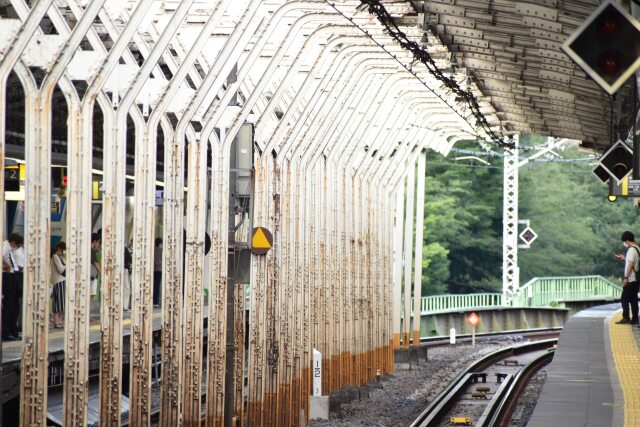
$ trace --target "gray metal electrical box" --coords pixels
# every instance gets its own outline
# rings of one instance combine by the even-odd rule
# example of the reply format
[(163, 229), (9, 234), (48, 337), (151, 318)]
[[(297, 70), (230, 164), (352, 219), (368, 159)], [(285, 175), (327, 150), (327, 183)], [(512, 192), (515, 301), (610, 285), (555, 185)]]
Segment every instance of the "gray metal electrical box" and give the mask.
[(250, 123), (244, 123), (237, 135), (235, 142), (235, 163), (231, 166), (234, 170), (236, 178), (235, 183), (235, 193), (237, 197), (249, 197), (251, 193), (251, 172), (253, 160), (253, 125)]

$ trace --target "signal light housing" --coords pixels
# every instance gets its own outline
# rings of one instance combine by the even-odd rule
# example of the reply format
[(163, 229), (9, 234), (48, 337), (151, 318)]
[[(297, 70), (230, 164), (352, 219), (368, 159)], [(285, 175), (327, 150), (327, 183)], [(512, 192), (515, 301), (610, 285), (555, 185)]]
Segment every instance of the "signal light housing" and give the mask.
[[(610, 177), (614, 179), (618, 183), (626, 177), (632, 172), (633, 160), (633, 154), (631, 148), (622, 141), (620, 140), (613, 145), (599, 158), (599, 168), (601, 168), (608, 173)], [(601, 171), (597, 167), (594, 173)]]
[(640, 23), (616, 2), (608, 0), (601, 4), (565, 42), (561, 48), (595, 81), (609, 94), (614, 94), (635, 71), (640, 65)]
[(603, 183), (605, 183), (610, 180), (610, 176), (606, 169), (604, 168), (600, 165), (598, 165), (592, 171), (595, 176)]

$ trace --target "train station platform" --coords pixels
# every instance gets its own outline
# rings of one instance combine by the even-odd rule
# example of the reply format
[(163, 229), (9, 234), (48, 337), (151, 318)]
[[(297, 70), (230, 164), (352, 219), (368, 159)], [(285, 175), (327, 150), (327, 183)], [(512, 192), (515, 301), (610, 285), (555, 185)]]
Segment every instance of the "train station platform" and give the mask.
[[(2, 362), (6, 370), (7, 365), (19, 364), (22, 352), (22, 341), (12, 341), (10, 342), (3, 342), (2, 347)], [(62, 354), (64, 350), (64, 342), (65, 336), (64, 329), (49, 328), (49, 355)], [(89, 337), (90, 346), (97, 346), (100, 341), (100, 327), (99, 318), (100, 314), (92, 309), (91, 315), (90, 332), (90, 339)], [(127, 338), (130, 334), (131, 324), (131, 311), (126, 311), (123, 315), (123, 337)], [(161, 308), (154, 307), (153, 312), (153, 332), (161, 330)]]
[[(65, 334), (64, 329), (49, 328), (49, 367), (48, 384), (49, 382), (47, 413), (48, 425), (64, 426), (63, 417), (63, 401), (62, 388)], [(101, 336), (100, 311), (99, 304), (92, 304), (90, 318), (88, 359), (90, 368), (90, 380), (88, 392), (88, 409), (87, 426), (98, 425), (99, 418), (98, 401), (100, 386), (97, 378), (101, 354), (99, 349)], [(19, 384), (23, 342), (19, 341), (2, 342), (2, 365), (0, 371), (0, 403), (6, 403), (19, 396)], [(153, 321), (152, 326), (154, 337), (152, 344), (154, 357), (152, 364), (153, 373), (152, 378), (153, 383), (150, 391), (151, 401), (151, 413), (154, 414), (160, 411), (160, 389), (156, 381), (159, 376), (159, 363), (160, 341), (159, 336), (162, 326), (162, 308), (154, 307), (152, 317)], [(122, 323), (123, 347), (123, 363), (128, 364), (130, 348), (131, 324), (131, 311), (124, 311)], [(121, 421), (125, 426), (129, 419), (129, 403), (128, 396), (123, 394), (120, 402), (121, 410)], [(204, 305), (203, 326), (203, 339), (207, 338), (208, 305)], [(129, 387), (125, 383), (124, 388)]]
[(553, 361), (547, 368), (547, 379), (527, 427), (543, 427), (554, 426), (573, 427), (640, 426), (640, 354), (638, 350), (640, 341), (640, 328), (626, 324), (620, 325), (614, 323), (622, 318), (619, 304), (609, 304), (591, 308), (575, 314), (566, 324), (559, 338), (558, 345)]

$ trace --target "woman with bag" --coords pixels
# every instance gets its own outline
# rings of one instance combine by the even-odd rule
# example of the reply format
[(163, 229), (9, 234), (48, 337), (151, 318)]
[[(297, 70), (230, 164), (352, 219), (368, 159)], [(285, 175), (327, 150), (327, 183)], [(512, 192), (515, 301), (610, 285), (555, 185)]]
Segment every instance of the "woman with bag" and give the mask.
[(66, 267), (65, 265), (64, 254), (66, 250), (66, 245), (64, 241), (60, 241), (54, 248), (52, 259), (51, 277), (52, 289), (52, 296), (54, 319), (54, 328), (63, 328), (63, 322), (65, 299), (65, 292), (66, 288), (65, 277)]

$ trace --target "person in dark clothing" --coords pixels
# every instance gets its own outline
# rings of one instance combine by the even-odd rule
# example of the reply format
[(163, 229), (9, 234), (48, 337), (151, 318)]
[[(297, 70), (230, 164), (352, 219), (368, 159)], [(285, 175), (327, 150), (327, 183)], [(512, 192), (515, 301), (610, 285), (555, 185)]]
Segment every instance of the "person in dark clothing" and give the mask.
[(124, 267), (125, 269), (124, 273), (125, 277), (124, 281), (123, 298), (123, 307), (124, 311), (130, 311), (131, 305), (131, 279), (133, 263), (133, 257), (132, 242), (130, 242), (129, 245), (125, 246), (124, 257)]
[(93, 233), (91, 237), (91, 255), (90, 262), (91, 260), (90, 271), (90, 293), (91, 297), (96, 297), (98, 290), (98, 278), (101, 272), (100, 253), (101, 245), (101, 241), (100, 237), (98, 233)]
[(66, 265), (64, 256), (66, 249), (66, 245), (64, 241), (60, 241), (54, 248), (51, 265), (51, 284), (52, 310), (54, 317), (54, 328), (63, 328), (64, 320), (65, 299), (66, 287)]
[(160, 305), (161, 292), (162, 272), (162, 239), (156, 237), (155, 241), (154, 258), (154, 271), (153, 294), (153, 305), (157, 307)]
[[(184, 290), (186, 282), (185, 277), (186, 279), (186, 269), (187, 247), (187, 234), (186, 229), (183, 229), (183, 259), (182, 266), (183, 278), (182, 291), (184, 296)], [(208, 255), (212, 245), (212, 242), (208, 232), (205, 232), (205, 251), (204, 256)]]
[(3, 340), (8, 341), (21, 340), (21, 335), (17, 325), (19, 315), (20, 305), (19, 301), (22, 290), (22, 266), (19, 266), (12, 251), (23, 245), (23, 237), (17, 233), (13, 233), (3, 243), (2, 252), (3, 271), (2, 284), (2, 330)]
[[(619, 259), (625, 261), (623, 281), (623, 288), (621, 296), (622, 314), (622, 319), (615, 323), (622, 324), (633, 324), (637, 325), (639, 323), (638, 312), (638, 299), (639, 283), (636, 276), (640, 269), (640, 249), (635, 241), (635, 236), (630, 231), (626, 231), (622, 234), (621, 239), (625, 247), (628, 248), (626, 255), (618, 254), (615, 256)], [(631, 311), (631, 318), (628, 312)]]

